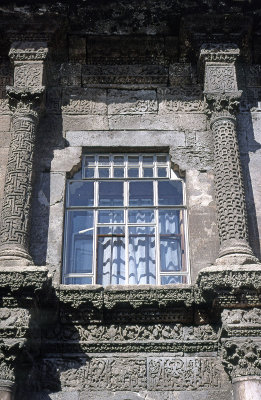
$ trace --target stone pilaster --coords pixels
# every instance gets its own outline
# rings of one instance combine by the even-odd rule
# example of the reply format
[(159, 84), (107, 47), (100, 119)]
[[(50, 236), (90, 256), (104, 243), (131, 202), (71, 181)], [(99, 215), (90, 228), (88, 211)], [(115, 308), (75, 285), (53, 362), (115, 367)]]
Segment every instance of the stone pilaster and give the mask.
[(15, 42), (12, 46), (9, 55), (14, 63), (14, 87), (7, 87), (7, 92), (9, 97), (10, 107), (13, 113), (12, 118), (12, 124), (11, 141), (9, 151), (2, 211), (1, 229), (0, 263), (6, 265), (27, 265), (32, 263), (28, 250), (28, 245), (30, 225), (30, 214), (32, 194), (32, 182), (33, 162), (36, 132), (44, 89), (43, 83), (44, 79), (44, 60), (47, 55), (47, 50), (46, 43), (32, 42)]
[(237, 108), (241, 94), (238, 90), (237, 84), (235, 62), (239, 54), (239, 50), (234, 44), (222, 45), (210, 45), (202, 46), (200, 60), (204, 78), (204, 91), (208, 107), (208, 114), (214, 142), (215, 176), (215, 188), (217, 208), (217, 214), (220, 242), (220, 251), (216, 264), (238, 264), (253, 263), (257, 262), (249, 245), (246, 212), (244, 189), (241, 168), (236, 127), (236, 116)]

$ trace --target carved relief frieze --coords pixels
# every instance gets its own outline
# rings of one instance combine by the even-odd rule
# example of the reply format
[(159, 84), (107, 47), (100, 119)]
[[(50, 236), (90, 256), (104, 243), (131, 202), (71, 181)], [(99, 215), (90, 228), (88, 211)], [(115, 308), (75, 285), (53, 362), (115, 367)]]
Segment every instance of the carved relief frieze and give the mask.
[(207, 358), (203, 357), (196, 357), (192, 358), (186, 357), (163, 357), (159, 358), (148, 358), (148, 388), (151, 390), (198, 390), (210, 387), (221, 387), (221, 370), (217, 363), (216, 358), (211, 357)]
[(66, 114), (84, 114), (99, 115), (103, 115), (107, 113), (106, 96), (106, 91), (102, 89), (82, 88), (73, 88), (71, 89), (64, 89), (62, 97), (62, 112)]
[(166, 85), (168, 81), (168, 68), (158, 65), (108, 65), (104, 66), (94, 65), (88, 65), (83, 67), (82, 74), (82, 84), (88, 86), (93, 86), (99, 84), (107, 86), (114, 85), (140, 85), (143, 87), (148, 87), (161, 84)]
[[(220, 364), (216, 358), (212, 357), (181, 357), (177, 355), (176, 357), (154, 357), (142, 358), (138, 357), (132, 358), (127, 357), (111, 358), (93, 358), (89, 360), (83, 359), (76, 360), (54, 359), (48, 359), (44, 360), (40, 368), (41, 380), (45, 389), (50, 389), (50, 385), (54, 385), (55, 378), (58, 387), (80, 390), (90, 390), (97, 391), (106, 390), (129, 391), (150, 390), (202, 390), (209, 387), (220, 388), (222, 380)], [(48, 380), (48, 376), (53, 378)]]
[(239, 340), (238, 338), (234, 340), (224, 340), (222, 346), (222, 353), (223, 359), (222, 361), (224, 365), (226, 370), (229, 374), (232, 379), (243, 376), (261, 376), (261, 341), (254, 341), (251, 339), (245, 339)]
[(206, 67), (205, 82), (204, 90), (207, 92), (232, 92), (237, 90), (237, 86), (235, 70), (234, 66), (228, 65), (209, 65)]
[(47, 56), (48, 51), (47, 47), (46, 42), (36, 41), (16, 41), (12, 43), (12, 45), (9, 54), (10, 59), (14, 61), (36, 61), (45, 60)]
[(253, 308), (249, 310), (240, 309), (232, 310), (225, 309), (222, 313), (222, 317), (223, 327), (230, 336), (260, 336), (261, 332), (261, 308)]
[(5, 308), (0, 308), (0, 337), (6, 338), (11, 337), (21, 338), (24, 336), (28, 329), (30, 319), (30, 315), (27, 309), (19, 309), (15, 308), (11, 309)]
[(198, 86), (178, 86), (180, 87), (164, 88), (159, 88), (157, 92), (159, 97), (159, 112), (167, 113), (180, 112), (204, 112), (206, 108), (206, 103), (203, 97), (202, 87)]
[(31, 88), (38, 87), (42, 85), (43, 77), (43, 69), (42, 64), (41, 62), (37, 63), (28, 63), (19, 64), (15, 66), (14, 75), (14, 83), (15, 87), (24, 87)]

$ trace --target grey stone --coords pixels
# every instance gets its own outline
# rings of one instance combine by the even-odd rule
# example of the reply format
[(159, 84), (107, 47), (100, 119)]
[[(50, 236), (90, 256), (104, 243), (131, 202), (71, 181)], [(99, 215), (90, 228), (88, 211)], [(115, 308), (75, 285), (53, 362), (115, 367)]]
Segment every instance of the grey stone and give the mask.
[(137, 91), (131, 90), (108, 90), (108, 114), (140, 114), (157, 113), (158, 107), (156, 95), (156, 91), (148, 90), (141, 90)]
[(99, 115), (76, 116), (74, 115), (63, 115), (63, 131), (65, 132), (71, 130), (76, 130), (74, 131), (81, 130), (108, 130), (109, 128), (108, 120), (107, 116)]

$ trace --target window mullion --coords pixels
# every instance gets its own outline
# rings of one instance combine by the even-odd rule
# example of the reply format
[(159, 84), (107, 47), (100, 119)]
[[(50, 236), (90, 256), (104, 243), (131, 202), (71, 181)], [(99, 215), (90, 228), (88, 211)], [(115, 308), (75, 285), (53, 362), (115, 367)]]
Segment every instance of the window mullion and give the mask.
[(155, 240), (156, 260), (156, 284), (159, 285), (160, 283), (160, 246), (159, 227), (159, 219), (158, 200), (157, 181), (158, 180), (154, 180), (154, 194), (155, 214)]

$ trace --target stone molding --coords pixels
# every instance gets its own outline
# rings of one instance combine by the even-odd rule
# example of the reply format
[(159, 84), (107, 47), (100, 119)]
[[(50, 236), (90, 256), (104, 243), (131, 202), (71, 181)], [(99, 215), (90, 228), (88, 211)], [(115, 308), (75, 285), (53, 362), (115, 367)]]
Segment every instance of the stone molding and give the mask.
[(16, 41), (12, 43), (12, 45), (9, 54), (10, 59), (15, 62), (18, 61), (42, 61), (46, 59), (48, 54), (47, 43), (42, 41)]

